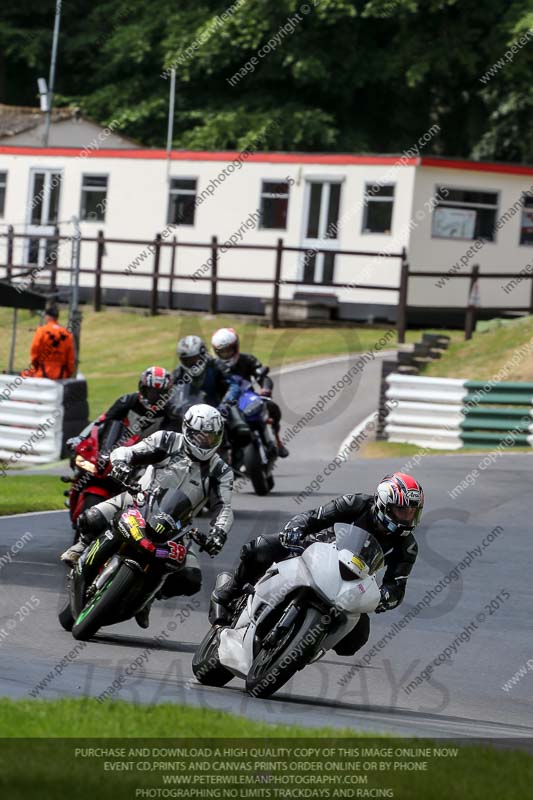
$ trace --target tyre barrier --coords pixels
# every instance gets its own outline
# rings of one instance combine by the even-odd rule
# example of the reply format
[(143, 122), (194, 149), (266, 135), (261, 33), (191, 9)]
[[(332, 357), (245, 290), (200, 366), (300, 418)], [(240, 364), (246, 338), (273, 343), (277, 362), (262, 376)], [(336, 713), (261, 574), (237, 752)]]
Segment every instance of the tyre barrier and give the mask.
[(385, 402), (388, 408), (384, 430), (386, 439), (393, 442), (402, 442), (433, 449), (457, 449), (471, 447), (484, 448), (522, 446), (533, 446), (533, 383), (480, 381), (458, 379), (428, 378), (421, 376), (391, 373), (386, 378)]
[(381, 377), (377, 424), (376, 429), (376, 439), (381, 440), (386, 439), (385, 426), (388, 413), (388, 407), (386, 402), (387, 376), (393, 373), (399, 373), (405, 375), (418, 375), (420, 370), (430, 361), (441, 358), (443, 351), (447, 349), (451, 338), (446, 335), (424, 333), (421, 342), (405, 346), (399, 350), (395, 361), (383, 361), (381, 368)]
[(6, 470), (22, 464), (43, 464), (57, 460), (66, 454), (65, 442), (67, 438), (78, 434), (88, 423), (87, 383), (83, 378), (54, 381), (42, 378), (29, 378), (18, 375), (1, 374), (0, 382), (0, 471), (5, 474)]

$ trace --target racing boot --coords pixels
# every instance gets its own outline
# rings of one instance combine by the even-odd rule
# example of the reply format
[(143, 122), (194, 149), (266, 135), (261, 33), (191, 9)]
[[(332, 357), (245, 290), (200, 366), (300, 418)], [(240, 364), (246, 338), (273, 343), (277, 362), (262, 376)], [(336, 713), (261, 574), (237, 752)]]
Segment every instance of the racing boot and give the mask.
[(152, 604), (153, 600), (147, 602), (143, 608), (135, 614), (135, 619), (138, 625), (143, 629), (148, 629), (150, 622), (149, 618)]
[(238, 568), (235, 573), (223, 572), (217, 576), (214, 588), (211, 597), (208, 618), (211, 625), (228, 625), (231, 619), (231, 604), (235, 600), (242, 594), (243, 590), (242, 585), (235, 575), (239, 572)]
[(282, 442), (280, 438), (279, 433), (276, 433), (276, 441), (278, 456), (281, 458), (286, 458), (289, 456), (289, 452)]

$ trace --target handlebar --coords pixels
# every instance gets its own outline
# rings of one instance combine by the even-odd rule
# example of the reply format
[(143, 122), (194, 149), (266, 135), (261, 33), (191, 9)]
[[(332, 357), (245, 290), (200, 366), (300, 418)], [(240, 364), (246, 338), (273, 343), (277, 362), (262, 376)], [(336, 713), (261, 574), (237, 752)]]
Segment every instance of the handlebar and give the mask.
[(198, 544), (201, 552), (204, 551), (207, 540), (207, 535), (203, 533), (196, 528), (192, 528), (188, 533), (189, 538), (197, 544)]

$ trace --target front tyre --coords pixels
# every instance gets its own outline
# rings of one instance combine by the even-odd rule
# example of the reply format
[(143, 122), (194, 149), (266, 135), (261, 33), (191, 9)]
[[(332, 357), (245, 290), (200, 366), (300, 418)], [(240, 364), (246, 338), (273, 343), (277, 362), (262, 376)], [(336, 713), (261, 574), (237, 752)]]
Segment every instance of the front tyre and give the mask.
[(72, 633), (75, 639), (85, 641), (90, 640), (102, 626), (113, 623), (114, 609), (123, 598), (132, 588), (140, 577), (127, 564), (122, 563), (116, 573), (110, 576), (108, 580), (101, 589), (97, 591), (94, 597), (87, 603), (78, 616), (72, 628)]
[(219, 639), (219, 629), (214, 626), (208, 633), (201, 643), (194, 655), (192, 663), (192, 670), (198, 682), (204, 685), (220, 687), (224, 686), (234, 677), (232, 672), (221, 665), (218, 655)]
[(269, 697), (290, 680), (296, 672), (304, 668), (317, 651), (326, 633), (326, 625), (322, 620), (323, 612), (310, 606), (302, 617), (295, 620), (294, 624), (288, 634), (276, 645), (271, 649), (267, 649), (262, 646), (252, 664), (246, 679), (246, 691), (254, 697), (262, 698)]
[(247, 476), (250, 478), (255, 492), (258, 496), (263, 496), (269, 493), (274, 483), (270, 483), (266, 468), (262, 462), (259, 453), (253, 444), (246, 446), (244, 461)]

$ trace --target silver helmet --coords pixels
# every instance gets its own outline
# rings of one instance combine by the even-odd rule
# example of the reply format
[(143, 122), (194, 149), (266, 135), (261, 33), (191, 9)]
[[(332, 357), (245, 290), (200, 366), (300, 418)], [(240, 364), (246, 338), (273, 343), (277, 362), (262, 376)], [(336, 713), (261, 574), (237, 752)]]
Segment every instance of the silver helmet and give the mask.
[(179, 340), (176, 350), (180, 363), (186, 373), (193, 378), (200, 377), (205, 371), (207, 366), (208, 354), (207, 347), (201, 338), (196, 335), (188, 335)]
[(209, 460), (222, 443), (224, 424), (222, 417), (217, 409), (206, 404), (197, 404), (190, 407), (184, 416), (182, 430), (185, 442), (190, 454), (195, 458), (202, 461)]

